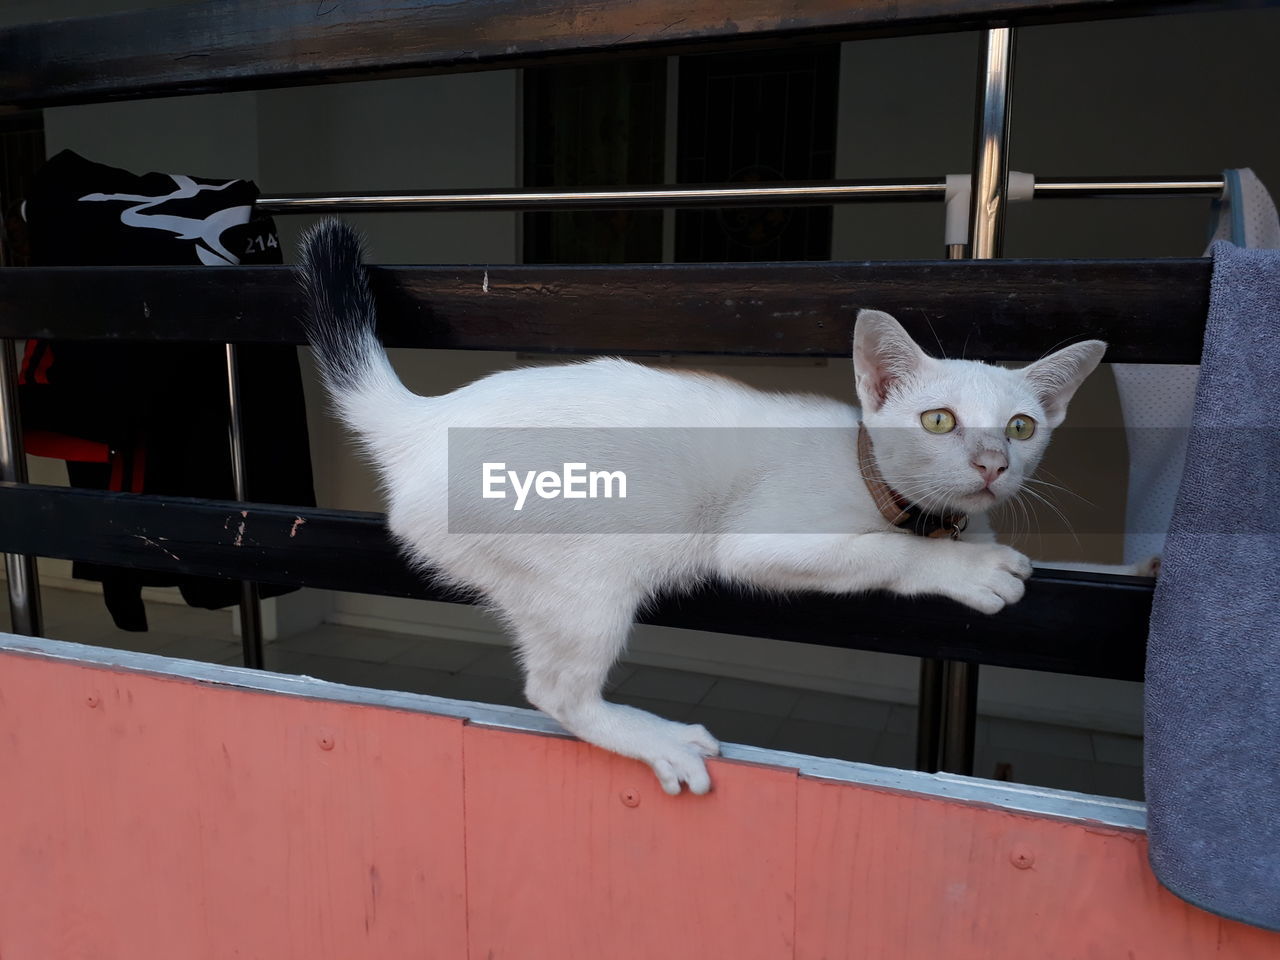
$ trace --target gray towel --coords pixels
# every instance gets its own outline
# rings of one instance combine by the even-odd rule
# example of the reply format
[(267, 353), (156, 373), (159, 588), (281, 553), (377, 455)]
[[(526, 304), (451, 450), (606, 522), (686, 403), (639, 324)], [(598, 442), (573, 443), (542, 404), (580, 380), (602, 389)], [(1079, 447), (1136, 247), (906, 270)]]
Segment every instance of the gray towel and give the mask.
[(1148, 653), (1146, 695), (1146, 776), (1151, 864), (1159, 880), (1176, 895), (1211, 912), (1269, 929), (1280, 930), (1280, 251), (1242, 249), (1221, 240), (1212, 247), (1214, 265), (1202, 365), (1187, 456), (1155, 596)]

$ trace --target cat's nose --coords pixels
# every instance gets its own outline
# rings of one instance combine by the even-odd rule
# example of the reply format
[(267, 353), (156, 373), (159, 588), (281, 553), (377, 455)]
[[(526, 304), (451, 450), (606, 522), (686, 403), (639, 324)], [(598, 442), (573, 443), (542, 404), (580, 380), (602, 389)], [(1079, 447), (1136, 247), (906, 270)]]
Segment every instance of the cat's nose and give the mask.
[(986, 486), (990, 486), (1008, 467), (1008, 459), (1004, 454), (996, 451), (982, 451), (971, 461), (971, 465), (982, 475)]

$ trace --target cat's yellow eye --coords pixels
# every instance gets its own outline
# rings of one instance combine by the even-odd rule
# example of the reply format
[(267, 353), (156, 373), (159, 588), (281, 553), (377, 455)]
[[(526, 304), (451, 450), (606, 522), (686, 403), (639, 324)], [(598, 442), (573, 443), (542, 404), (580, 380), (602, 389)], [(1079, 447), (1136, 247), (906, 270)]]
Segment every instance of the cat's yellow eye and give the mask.
[(946, 409), (935, 409), (924, 412), (921, 416), (921, 424), (927, 431), (937, 434), (947, 434), (956, 428), (956, 422), (954, 414)]
[(1025, 440), (1030, 438), (1035, 433), (1036, 421), (1028, 416), (1024, 415), (1016, 415), (1009, 420), (1005, 430), (1006, 436), (1013, 439)]

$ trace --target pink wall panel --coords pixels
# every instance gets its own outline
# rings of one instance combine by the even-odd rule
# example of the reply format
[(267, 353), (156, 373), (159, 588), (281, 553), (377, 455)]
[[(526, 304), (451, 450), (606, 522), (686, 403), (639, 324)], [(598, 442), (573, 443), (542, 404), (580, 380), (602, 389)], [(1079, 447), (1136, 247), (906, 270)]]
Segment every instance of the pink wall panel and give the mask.
[(379, 958), (458, 958), (465, 955), (461, 720), (240, 691), (14, 656), (0, 656), (0, 956), (5, 960), (183, 960), (240, 958)]
[(792, 957), (796, 777), (793, 771), (714, 762), (714, 793), (704, 797), (664, 795), (648, 767), (566, 739), (515, 735), (503, 731), (468, 728), (465, 735), (468, 884), (472, 960), (515, 957), (520, 960), (722, 958), (736, 960), (779, 960)]
[(1278, 960), (1280, 936), (1216, 917), (1190, 906), (1159, 887), (1147, 864), (1143, 833), (1096, 827), (934, 799), (803, 779), (799, 784), (797, 883), (797, 960), (856, 957), (860, 960), (1077, 960)]
[(666, 797), (646, 767), (564, 738), (468, 725), (459, 720), (385, 708), (250, 691), (0, 652), (0, 960), (400, 960), (684, 960), (1278, 960), (1280, 936), (1213, 917), (1164, 892), (1149, 873), (1142, 834), (797, 776), (793, 770), (716, 761), (711, 795)]

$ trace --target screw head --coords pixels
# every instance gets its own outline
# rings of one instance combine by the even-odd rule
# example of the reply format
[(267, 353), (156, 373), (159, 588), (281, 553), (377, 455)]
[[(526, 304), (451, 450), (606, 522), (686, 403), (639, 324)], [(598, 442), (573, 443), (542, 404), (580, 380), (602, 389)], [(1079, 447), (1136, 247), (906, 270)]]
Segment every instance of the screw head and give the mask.
[(621, 791), (620, 796), (621, 801), (625, 806), (634, 808), (640, 804), (640, 796), (638, 791), (632, 787)]
[(100, 704), (100, 699), (95, 693), (86, 697), (86, 704), (90, 709), (95, 708)]
[(1031, 868), (1035, 861), (1034, 853), (1026, 847), (1018, 846), (1010, 853), (1010, 862), (1018, 869), (1025, 870)]
[(318, 743), (321, 749), (328, 751), (333, 749), (335, 745), (335, 737), (331, 734), (323, 734), (318, 739)]

